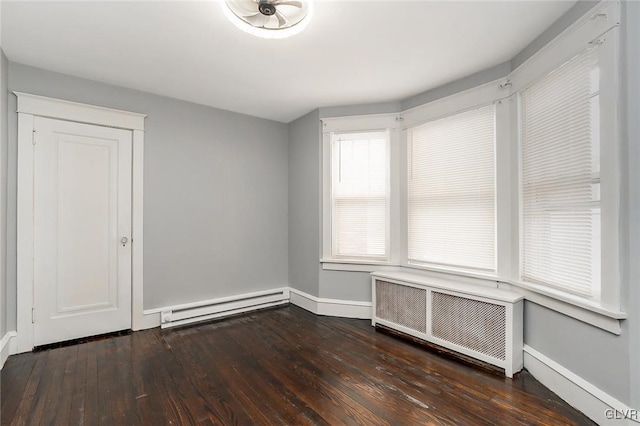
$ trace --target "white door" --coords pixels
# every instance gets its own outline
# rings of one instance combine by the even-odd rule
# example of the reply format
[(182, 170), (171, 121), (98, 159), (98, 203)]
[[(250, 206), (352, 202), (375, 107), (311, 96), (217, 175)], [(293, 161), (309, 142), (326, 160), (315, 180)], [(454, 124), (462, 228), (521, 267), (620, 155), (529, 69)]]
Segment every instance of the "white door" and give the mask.
[(35, 118), (34, 175), (34, 345), (40, 345), (131, 328), (131, 207), (132, 135), (130, 131), (43, 118)]

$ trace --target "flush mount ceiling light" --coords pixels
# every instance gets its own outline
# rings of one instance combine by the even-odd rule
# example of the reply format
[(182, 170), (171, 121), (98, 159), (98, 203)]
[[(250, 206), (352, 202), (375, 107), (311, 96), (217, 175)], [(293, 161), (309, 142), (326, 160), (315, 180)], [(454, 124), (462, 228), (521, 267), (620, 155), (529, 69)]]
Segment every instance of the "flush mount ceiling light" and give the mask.
[(312, 9), (310, 0), (224, 0), (223, 5), (226, 15), (237, 27), (244, 31), (257, 36), (267, 38), (284, 38), (298, 33), (304, 29), (310, 20)]

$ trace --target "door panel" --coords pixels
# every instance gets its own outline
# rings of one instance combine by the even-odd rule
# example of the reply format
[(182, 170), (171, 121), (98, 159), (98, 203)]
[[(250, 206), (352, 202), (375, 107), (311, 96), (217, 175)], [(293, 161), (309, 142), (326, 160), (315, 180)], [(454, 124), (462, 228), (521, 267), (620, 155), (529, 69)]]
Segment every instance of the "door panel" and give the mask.
[(131, 328), (131, 242), (119, 243), (122, 237), (131, 238), (131, 131), (39, 118), (35, 121), (36, 136), (34, 175), (34, 228), (35, 234), (34, 257), (34, 344), (38, 345)]

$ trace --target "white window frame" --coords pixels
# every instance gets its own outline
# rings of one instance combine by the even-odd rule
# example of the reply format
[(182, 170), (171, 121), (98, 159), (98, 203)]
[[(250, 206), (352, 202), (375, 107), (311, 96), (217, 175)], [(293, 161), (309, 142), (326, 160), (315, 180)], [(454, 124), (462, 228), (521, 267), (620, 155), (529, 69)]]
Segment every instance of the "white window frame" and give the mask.
[[(400, 266), (430, 273), (436, 273), (481, 280), (490, 285), (498, 281), (506, 281), (510, 274), (511, 254), (511, 246), (510, 233), (512, 216), (511, 212), (512, 186), (509, 163), (511, 129), (504, 125), (510, 115), (508, 87), (501, 86), (502, 79), (484, 84), (402, 112), (403, 123), (400, 155), (403, 160), (400, 179), (404, 183), (401, 187), (401, 219), (400, 223), (401, 247), (401, 261)], [(496, 273), (487, 273), (459, 268), (409, 264), (408, 259), (408, 204), (407, 129), (415, 126), (486, 105), (494, 102), (496, 109), (495, 163), (496, 237)]]
[[(414, 269), (496, 281), (503, 277), (507, 277), (510, 252), (507, 246), (500, 246), (499, 241), (507, 241), (510, 217), (509, 177), (504, 176), (505, 167), (500, 167), (498, 161), (503, 158), (499, 154), (500, 150), (509, 146), (509, 131), (505, 132), (504, 126), (500, 126), (508, 110), (504, 108), (503, 101), (504, 91), (496, 81), (409, 110), (402, 114), (403, 123), (400, 154), (402, 161), (400, 169), (401, 179), (401, 218), (400, 225), (401, 245), (400, 266)], [(495, 174), (495, 234), (496, 265), (494, 272), (486, 272), (458, 267), (409, 263), (408, 256), (408, 145), (408, 129), (429, 122), (488, 105), (495, 104), (495, 156), (494, 160)]]
[[(620, 214), (620, 153), (617, 112), (619, 100), (618, 86), (619, 50), (619, 32), (620, 6), (618, 2), (602, 2), (509, 75), (510, 89), (513, 97), (510, 123), (513, 141), (519, 141), (512, 163), (512, 176), (518, 187), (511, 193), (518, 196), (512, 212), (511, 242), (516, 244), (518, 255), (512, 257), (510, 278), (508, 282), (516, 286), (526, 295), (527, 299), (617, 334), (621, 331), (619, 320), (628, 317), (621, 309), (620, 292), (619, 228)], [(515, 99), (520, 91), (568, 61), (594, 43), (599, 44), (600, 90), (601, 190), (601, 223), (602, 229), (601, 246), (602, 286), (601, 300), (597, 302), (546, 286), (521, 281), (522, 263), (522, 231), (521, 166), (519, 120)]]
[[(335, 270), (370, 272), (398, 265), (399, 240), (397, 234), (399, 215), (399, 185), (397, 164), (398, 160), (398, 147), (397, 114), (383, 114), (377, 115), (350, 117), (322, 118), (322, 180), (323, 184), (322, 191), (323, 196), (322, 211), (322, 257), (320, 261), (324, 269)], [(332, 252), (332, 240), (331, 217), (332, 213), (331, 198), (331, 133), (369, 132), (383, 131), (389, 130), (389, 176), (390, 182), (387, 253), (387, 260), (356, 259), (334, 258)]]

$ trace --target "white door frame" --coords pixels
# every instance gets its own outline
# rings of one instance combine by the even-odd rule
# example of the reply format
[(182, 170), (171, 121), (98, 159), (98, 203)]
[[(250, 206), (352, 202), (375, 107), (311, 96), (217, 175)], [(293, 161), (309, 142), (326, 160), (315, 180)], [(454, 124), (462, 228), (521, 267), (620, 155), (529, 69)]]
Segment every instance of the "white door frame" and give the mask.
[(17, 97), (18, 131), (17, 202), (17, 353), (32, 351), (34, 342), (33, 337), (34, 328), (32, 321), (34, 271), (33, 186), (34, 145), (33, 147), (34, 117), (42, 117), (119, 128), (132, 131), (133, 152), (132, 187), (132, 315), (131, 322), (133, 331), (156, 326), (154, 322), (146, 321), (143, 312), (143, 168), (144, 146), (144, 120), (146, 115), (50, 98), (19, 92), (13, 92)]

